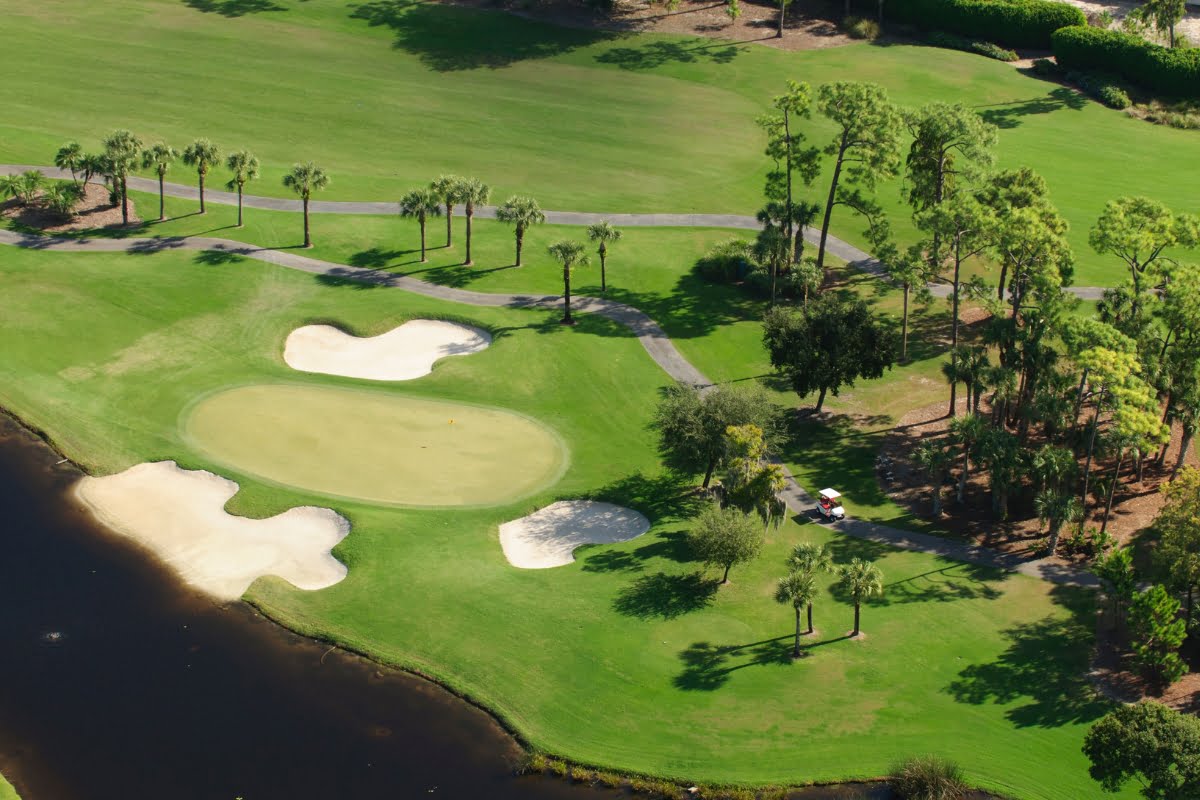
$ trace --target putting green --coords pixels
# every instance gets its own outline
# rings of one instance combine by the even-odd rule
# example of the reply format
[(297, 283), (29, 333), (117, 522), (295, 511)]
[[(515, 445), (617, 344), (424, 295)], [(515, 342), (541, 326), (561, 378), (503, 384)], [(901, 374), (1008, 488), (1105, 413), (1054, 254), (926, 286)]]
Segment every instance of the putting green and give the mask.
[(528, 495), (556, 481), (569, 461), (565, 446), (552, 430), (526, 417), (507, 410), (370, 391), (289, 384), (262, 384), (231, 388), (204, 397), (186, 411), (183, 425), (186, 437), (197, 449), (216, 462), (277, 484), (376, 503), (422, 506), (496, 505)]

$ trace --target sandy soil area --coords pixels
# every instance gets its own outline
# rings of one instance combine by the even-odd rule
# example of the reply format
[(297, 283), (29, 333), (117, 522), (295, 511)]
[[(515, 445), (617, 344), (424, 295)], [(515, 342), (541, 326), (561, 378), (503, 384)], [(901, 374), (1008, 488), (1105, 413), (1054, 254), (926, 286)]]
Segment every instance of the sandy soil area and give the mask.
[[(1105, 11), (1109, 12), (1115, 19), (1113, 27), (1120, 28), (1119, 24), (1129, 13), (1143, 3), (1132, 0), (1108, 0), (1104, 2), (1095, 2), (1091, 0), (1062, 0), (1083, 10), (1090, 20), (1096, 18)], [(1186, 35), (1193, 45), (1200, 45), (1200, 0), (1189, 0), (1184, 18), (1176, 27), (1176, 35)], [(1165, 36), (1162, 44), (1166, 45)]]
[(500, 541), (505, 557), (516, 567), (527, 569), (538, 569), (562, 566), (574, 562), (573, 551), (584, 544), (604, 544), (628, 541), (644, 534), (650, 527), (649, 521), (639, 512), (613, 504), (591, 501), (560, 501), (519, 519), (502, 524), (499, 529)]
[[(76, 207), (74, 216), (67, 219), (38, 206), (20, 207), (12, 200), (0, 206), (0, 212), (5, 218), (12, 219), (23, 225), (53, 233), (70, 232), (120, 226), (122, 222), (120, 205), (114, 206), (109, 203), (108, 187), (94, 183), (85, 184), (85, 195)], [(141, 222), (131, 198), (129, 202), (129, 221), (132, 226)]]
[(435, 362), (449, 356), (465, 355), (486, 349), (491, 343), (490, 335), (477, 328), (444, 321), (413, 320), (378, 336), (361, 339), (329, 325), (311, 325), (296, 329), (286, 339), (284, 361), (296, 370), (383, 381), (410, 380), (429, 374)]
[(172, 461), (141, 464), (107, 477), (84, 477), (77, 486), (77, 495), (102, 523), (146, 547), (178, 572), (185, 582), (225, 602), (239, 599), (258, 576), (276, 575), (302, 589), (315, 590), (341, 582), (348, 569), (331, 555), (330, 550), (350, 532), (349, 521), (327, 508), (297, 507), (269, 519), (257, 520), (231, 515), (224, 510), (225, 503), (237, 493), (239, 484), (206, 471), (181, 469)]

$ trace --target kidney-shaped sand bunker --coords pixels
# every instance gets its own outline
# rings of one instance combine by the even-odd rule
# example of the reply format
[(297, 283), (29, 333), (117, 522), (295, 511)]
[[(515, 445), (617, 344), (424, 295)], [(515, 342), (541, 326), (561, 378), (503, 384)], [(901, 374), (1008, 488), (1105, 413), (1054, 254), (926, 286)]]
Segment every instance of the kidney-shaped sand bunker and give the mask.
[(553, 431), (528, 417), (502, 409), (356, 389), (289, 384), (259, 384), (228, 389), (206, 396), (190, 408), (182, 422), (189, 442), (213, 461), (267, 481), (327, 495), (358, 499), (374, 503), (426, 506), (496, 505), (529, 495), (557, 481), (569, 461), (565, 445)]
[(328, 325), (309, 325), (298, 328), (289, 335), (285, 343), (284, 360), (292, 368), (303, 371), (383, 381), (411, 380), (430, 373), (435, 362), (445, 357), (470, 354), (486, 349), (491, 343), (491, 336), (481, 329), (455, 323), (433, 320), (412, 320), (379, 336), (360, 338)]
[(500, 542), (506, 559), (514, 566), (525, 569), (540, 569), (562, 566), (574, 562), (574, 551), (582, 545), (624, 542), (641, 536), (649, 530), (650, 524), (646, 517), (635, 510), (603, 502), (578, 500), (557, 502), (519, 519), (504, 523), (499, 528)]

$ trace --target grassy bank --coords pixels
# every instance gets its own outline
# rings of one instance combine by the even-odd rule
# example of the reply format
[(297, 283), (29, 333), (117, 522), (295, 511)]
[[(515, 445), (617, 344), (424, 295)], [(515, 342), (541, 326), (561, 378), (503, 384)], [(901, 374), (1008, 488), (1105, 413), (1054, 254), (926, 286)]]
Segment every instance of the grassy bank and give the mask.
[[(295, 160), (316, 159), (334, 176), (330, 199), (390, 199), (443, 171), (476, 174), (494, 184), (499, 198), (518, 191), (533, 194), (548, 208), (606, 211), (693, 211), (751, 213), (761, 204), (762, 139), (753, 121), (789, 77), (808, 81), (873, 80), (887, 87), (897, 102), (914, 107), (934, 100), (965, 103), (1001, 127), (1000, 166), (1030, 166), (1043, 174), (1071, 227), (1080, 283), (1104, 284), (1121, 273), (1118, 262), (1091, 254), (1086, 233), (1107, 200), (1125, 194), (1146, 194), (1184, 210), (1199, 174), (1194, 133), (1145, 124), (999, 62), (968, 54), (923, 47), (861, 45), (800, 52), (686, 37), (617, 34), (559, 28), (495, 12), (381, 0), (350, 5), (332, 0), (281, 0), (254, 14), (238, 4), (137, 0), (101, 5), (69, 0), (49, 6), (0, 0), (13, 46), (0, 53), (0, 68), (15, 79), (0, 87), (6, 118), (0, 125), (0, 159), (44, 164), (63, 141), (76, 138), (93, 146), (105, 132), (121, 126), (180, 145), (206, 134), (226, 148), (249, 147), (263, 159), (263, 179), (254, 190), (281, 195), (280, 177)], [(884, 184), (879, 192), (903, 238), (912, 238), (898, 180)], [(859, 242), (859, 221), (839, 216), (834, 231)], [(817, 119), (805, 125), (817, 142), (831, 135), (829, 125)], [(821, 181), (809, 194), (821, 199)], [(217, 169), (211, 183), (226, 179)]]
[[(270, 486), (228, 469), (217, 470), (243, 484), (230, 510), (261, 517), (302, 503), (335, 507), (355, 526), (335, 554), (349, 567), (348, 579), (324, 591), (303, 593), (273, 578), (257, 582), (248, 596), (273, 616), (297, 629), (435, 676), (493, 709), (534, 745), (585, 763), (716, 782), (781, 783), (880, 775), (899, 757), (931, 750), (961, 761), (973, 782), (1023, 798), (1074, 798), (1094, 793), (1080, 749), (1085, 727), (1105, 711), (1082, 678), (1090, 642), (1091, 598), (1038, 582), (839, 537), (822, 526), (794, 519), (771, 533), (763, 556), (718, 590), (681, 541), (693, 503), (659, 467), (646, 425), (664, 376), (625, 329), (587, 316), (576, 329), (564, 329), (550, 312), (460, 307), (385, 289), (359, 288), (259, 264), (179, 252), (96, 256), (5, 250), (0, 255), (0, 274), (8, 287), (1, 304), (0, 402), (50, 434), (63, 451), (95, 472), (108, 473), (144, 460), (175, 458), (188, 467), (218, 468), (187, 447), (179, 415), (195, 397), (223, 386), (278, 380), (324, 386), (365, 386), (359, 381), (293, 373), (281, 361), (282, 340), (297, 324), (334, 320), (361, 334), (376, 334), (412, 317), (450, 317), (487, 327), (497, 338), (491, 349), (446, 362), (422, 380), (371, 388), (399, 396), (483, 403), (523, 413), (555, 429), (571, 449), (572, 463), (560, 483), (526, 502), (487, 509), (431, 510), (380, 507)], [(644, 511), (654, 524), (649, 535), (626, 544), (580, 551), (575, 565), (525, 572), (506, 565), (495, 526), (559, 497), (606, 498)], [(828, 579), (815, 616), (820, 634), (799, 663), (789, 660), (791, 612), (770, 599), (790, 546), (804, 540), (829, 541), (840, 562), (859, 555), (877, 558), (887, 578), (887, 596), (864, 609), (864, 641), (845, 641), (853, 610)]]

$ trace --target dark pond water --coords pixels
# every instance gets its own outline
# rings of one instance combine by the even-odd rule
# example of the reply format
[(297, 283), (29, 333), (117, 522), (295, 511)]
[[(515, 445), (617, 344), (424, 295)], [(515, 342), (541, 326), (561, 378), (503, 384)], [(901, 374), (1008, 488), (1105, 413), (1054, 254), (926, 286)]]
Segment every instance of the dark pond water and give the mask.
[[(286, 632), (240, 603), (224, 608), (182, 588), (172, 576), (129, 545), (95, 525), (68, 495), (79, 473), (8, 418), (0, 414), (0, 729), (0, 767), (28, 800), (330, 800), (427, 797), (601, 800), (625, 795), (612, 790), (596, 790), (547, 777), (513, 775), (520, 748), (489, 716), (428, 682), (372, 664)], [(805, 799), (870, 796), (851, 788), (800, 793)]]

